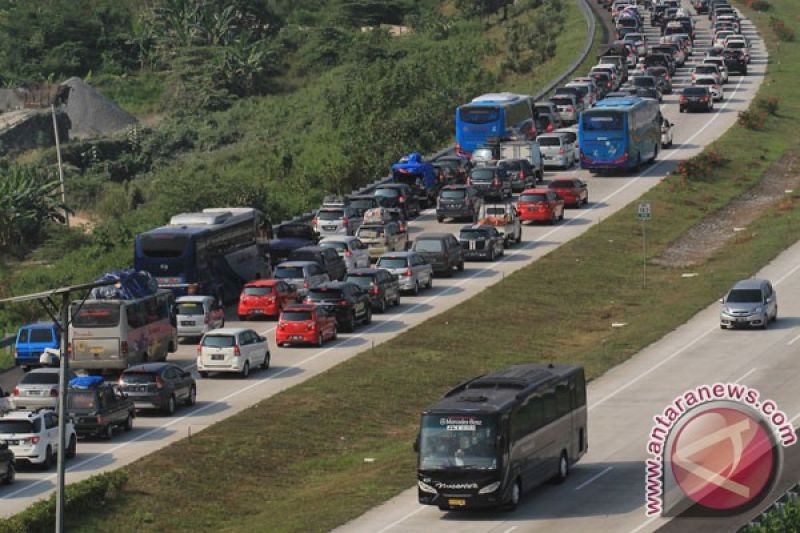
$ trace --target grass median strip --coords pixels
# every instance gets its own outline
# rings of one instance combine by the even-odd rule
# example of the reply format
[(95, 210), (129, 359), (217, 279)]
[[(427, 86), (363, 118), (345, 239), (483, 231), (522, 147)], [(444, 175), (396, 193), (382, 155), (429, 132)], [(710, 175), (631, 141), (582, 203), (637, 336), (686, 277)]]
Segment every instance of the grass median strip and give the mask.
[[(415, 457), (410, 448), (421, 409), (460, 380), (519, 361), (545, 361), (583, 363), (594, 378), (682, 323), (720, 295), (736, 279), (750, 275), (797, 239), (800, 226), (799, 192), (790, 194), (704, 263), (691, 269), (699, 275), (683, 279), (682, 271), (650, 265), (647, 290), (641, 289), (641, 229), (631, 208), (621, 211), (577, 238), (477, 296), (387, 342), (297, 386), (221, 422), (187, 440), (177, 442), (124, 468), (130, 481), (112, 504), (70, 519), (70, 529), (98, 531), (121, 530), (218, 530), (323, 531), (349, 520), (415, 483)], [(650, 254), (657, 255), (704, 217), (748, 190), (785, 151), (799, 149), (793, 130), (800, 100), (795, 90), (800, 73), (787, 67), (771, 69), (761, 94), (780, 98), (779, 115), (768, 119), (764, 130), (756, 133), (737, 126), (712, 147), (727, 160), (702, 175), (688, 178), (670, 176), (643, 197), (653, 205), (654, 219), (648, 227)], [(797, 43), (777, 43), (768, 25), (768, 15), (753, 16), (769, 44), (773, 64), (798, 65), (800, 54)], [(790, 0), (773, 0), (770, 15), (796, 22), (800, 7)], [(611, 328), (612, 322), (626, 322), (625, 328)]]

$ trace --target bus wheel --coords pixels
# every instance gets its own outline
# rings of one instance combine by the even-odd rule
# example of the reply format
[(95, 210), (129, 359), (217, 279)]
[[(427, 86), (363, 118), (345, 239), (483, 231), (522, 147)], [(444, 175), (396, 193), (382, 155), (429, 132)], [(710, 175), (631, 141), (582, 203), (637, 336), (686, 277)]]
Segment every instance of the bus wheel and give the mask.
[(558, 484), (563, 483), (566, 479), (568, 475), (569, 471), (569, 464), (566, 450), (565, 452), (563, 450), (559, 459), (558, 470), (556, 474), (553, 478), (553, 483)]
[(521, 487), (520, 480), (518, 479), (514, 481), (511, 490), (511, 494), (507, 506), (507, 511), (514, 511), (518, 507), (521, 497)]

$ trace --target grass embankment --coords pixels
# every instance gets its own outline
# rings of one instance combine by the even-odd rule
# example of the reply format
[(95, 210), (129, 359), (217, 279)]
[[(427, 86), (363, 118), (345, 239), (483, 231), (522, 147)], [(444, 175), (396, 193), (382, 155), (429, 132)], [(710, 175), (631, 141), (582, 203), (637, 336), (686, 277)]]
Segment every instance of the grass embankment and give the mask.
[[(735, 280), (751, 274), (798, 239), (800, 192), (789, 195), (705, 263), (691, 269), (700, 275), (685, 280), (678, 271), (652, 265), (648, 270), (648, 287), (644, 291), (637, 282), (641, 275), (640, 227), (631, 208), (624, 210), (478, 296), (333, 369), (222, 422), (188, 440), (178, 442), (125, 468), (131, 480), (116, 502), (94, 512), (70, 518), (70, 528), (88, 530), (176, 530), (219, 529), (289, 531), (317, 531), (336, 526), (414, 484), (415, 456), (410, 450), (420, 409), (464, 378), (521, 361), (553, 361), (585, 364), (589, 376), (594, 378), (677, 326), (714, 300)], [(703, 179), (669, 178), (645, 195), (655, 211), (648, 229), (650, 254), (658, 254), (696, 222), (750, 188), (784, 152), (799, 149), (794, 131), (800, 96), (794, 89), (800, 82), (800, 71), (779, 65), (797, 65), (800, 59), (797, 43), (777, 43), (764, 16), (753, 16), (771, 50), (772, 68), (760, 95), (781, 98), (779, 116), (767, 118), (766, 130), (756, 133), (735, 127), (712, 147), (728, 159)], [(800, 8), (793, 0), (773, 0), (772, 14), (796, 26)], [(627, 328), (611, 330), (610, 323), (627, 322)]]

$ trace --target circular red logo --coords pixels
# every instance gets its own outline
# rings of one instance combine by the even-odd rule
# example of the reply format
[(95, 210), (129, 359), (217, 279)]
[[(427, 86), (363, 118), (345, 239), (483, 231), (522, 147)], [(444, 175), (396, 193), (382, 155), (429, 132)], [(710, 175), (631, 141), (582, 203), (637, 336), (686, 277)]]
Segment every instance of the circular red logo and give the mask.
[(734, 408), (718, 407), (705, 410), (689, 419), (682, 427), (674, 440), (670, 451), (671, 455), (672, 472), (679, 487), (693, 501), (707, 508), (723, 511), (732, 511), (756, 502), (773, 478), (778, 462), (773, 440), (761, 422), (746, 412)]

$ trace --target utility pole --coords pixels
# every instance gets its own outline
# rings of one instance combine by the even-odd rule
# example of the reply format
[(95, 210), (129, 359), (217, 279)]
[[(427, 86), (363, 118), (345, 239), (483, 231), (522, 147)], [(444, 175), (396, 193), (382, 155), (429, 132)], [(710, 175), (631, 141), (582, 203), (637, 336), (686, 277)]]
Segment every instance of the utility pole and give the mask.
[(69, 360), (67, 351), (68, 341), (68, 309), (70, 298), (70, 292), (64, 292), (61, 296), (60, 322), (59, 326), (61, 331), (60, 352), (59, 386), (58, 407), (58, 436), (59, 442), (57, 460), (57, 490), (56, 513), (56, 533), (63, 533), (64, 529), (65, 502), (64, 489), (65, 485), (66, 437), (67, 404), (68, 370)]
[(69, 216), (66, 204), (65, 186), (63, 168), (60, 147), (60, 136), (56, 116), (55, 105), (51, 103), (51, 111), (53, 123), (57, 155), (58, 167), (62, 200), (64, 207), (65, 224), (69, 227)]

